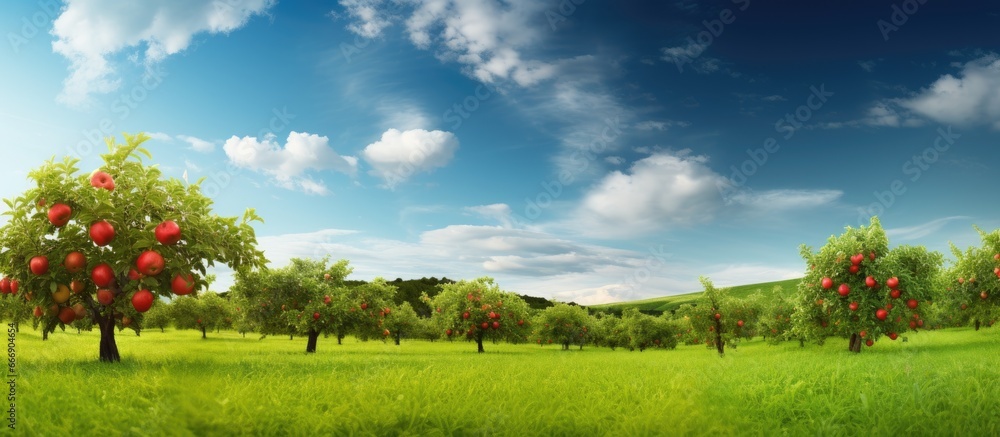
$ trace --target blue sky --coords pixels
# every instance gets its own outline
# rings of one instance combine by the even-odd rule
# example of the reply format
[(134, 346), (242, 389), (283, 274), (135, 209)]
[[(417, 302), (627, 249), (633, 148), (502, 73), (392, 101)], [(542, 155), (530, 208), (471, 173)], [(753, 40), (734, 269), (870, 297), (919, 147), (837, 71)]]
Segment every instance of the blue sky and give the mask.
[[(996, 141), (1000, 132), (1000, 7), (927, 1), (829, 3), (734, 1), (347, 0), (324, 2), (250, 0), (113, 2), (105, 0), (6, 2), (0, 14), (0, 128), (5, 172), (0, 197), (13, 197), (27, 187), (26, 172), (52, 156), (74, 155), (96, 167), (104, 136), (145, 131), (156, 162), (172, 177), (207, 178), (203, 187), (220, 214), (235, 215), (253, 206), (267, 221), (258, 227), (259, 242), (275, 266), (296, 256), (349, 258), (358, 278), (444, 276), (455, 279), (490, 275), (512, 291), (582, 303), (628, 300), (697, 290), (699, 274), (727, 286), (797, 277), (803, 271), (798, 245), (820, 246), (830, 236), (879, 214), (893, 244), (920, 244), (939, 250), (979, 243), (973, 227), (1000, 228), (994, 188), (1000, 180)], [(221, 270), (219, 287), (231, 283), (231, 274)]]

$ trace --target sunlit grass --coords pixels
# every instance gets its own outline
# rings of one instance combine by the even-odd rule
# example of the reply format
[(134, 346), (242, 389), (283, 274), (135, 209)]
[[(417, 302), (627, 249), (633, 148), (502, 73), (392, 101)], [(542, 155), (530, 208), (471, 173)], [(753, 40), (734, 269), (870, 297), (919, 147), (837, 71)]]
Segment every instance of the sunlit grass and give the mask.
[(119, 333), (122, 364), (97, 363), (98, 334), (54, 333), (46, 343), (30, 327), (18, 334), (17, 429), (31, 435), (107, 434), (156, 435), (327, 435), (331, 434), (512, 435), (788, 434), (793, 435), (995, 435), (1000, 433), (1000, 342), (995, 331), (954, 330), (911, 334), (907, 343), (885, 340), (857, 355), (846, 352), (846, 341), (832, 339), (826, 346), (768, 345), (758, 341), (743, 344), (722, 358), (703, 347), (682, 346), (672, 351), (627, 352), (595, 348), (567, 352), (531, 345), (486, 344), (487, 354), (476, 354), (474, 344), (462, 342), (404, 342), (399, 348), (390, 343), (321, 339), (316, 355), (304, 354), (305, 339), (241, 337), (234, 333), (210, 334), (206, 341), (195, 331), (144, 332), (141, 337)]

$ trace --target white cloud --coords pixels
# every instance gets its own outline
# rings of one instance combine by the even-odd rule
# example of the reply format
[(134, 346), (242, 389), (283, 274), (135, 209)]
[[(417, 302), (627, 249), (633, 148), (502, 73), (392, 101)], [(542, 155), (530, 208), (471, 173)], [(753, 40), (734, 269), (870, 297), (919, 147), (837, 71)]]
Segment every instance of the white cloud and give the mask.
[(944, 75), (914, 97), (901, 100), (899, 105), (921, 115), (942, 123), (962, 125), (988, 125), (1000, 130), (1000, 55), (990, 54), (965, 64), (957, 77), (950, 74)]
[(699, 57), (707, 48), (708, 44), (700, 44), (692, 40), (687, 45), (672, 47), (665, 47), (661, 48), (661, 59), (665, 61), (680, 65), (688, 64), (694, 59)]
[(310, 171), (332, 170), (352, 175), (356, 172), (357, 158), (350, 156), (341, 156), (329, 146), (327, 137), (293, 131), (289, 135), (283, 148), (272, 136), (261, 140), (248, 136), (241, 138), (234, 136), (226, 141), (223, 148), (230, 161), (237, 166), (261, 172), (270, 176), (280, 185), (288, 189), (297, 189), (310, 194), (329, 194), (323, 182), (311, 179), (306, 173)]
[(198, 152), (204, 153), (208, 153), (214, 151), (216, 145), (213, 143), (196, 137), (184, 135), (178, 135), (176, 139), (186, 142), (190, 145), (192, 149)]
[(882, 100), (875, 102), (867, 109), (863, 118), (853, 120), (838, 122), (830, 122), (822, 123), (812, 127), (818, 127), (824, 129), (837, 129), (847, 127), (916, 127), (924, 125), (924, 120), (915, 116), (908, 110), (900, 106), (898, 100)]
[(865, 71), (868, 72), (872, 72), (876, 64), (877, 63), (873, 60), (868, 60), (870, 61), (858, 61), (858, 65)]
[(459, 141), (454, 134), (438, 130), (428, 131), (421, 129), (402, 131), (395, 129), (390, 129), (384, 132), (380, 140), (367, 146), (362, 153), (363, 159), (373, 167), (371, 174), (382, 178), (388, 188), (393, 188), (418, 172), (429, 172), (436, 168), (443, 167), (450, 162), (459, 146)]
[(388, 13), (385, 0), (340, 0), (339, 4), (345, 8), (350, 16), (354, 21), (347, 26), (348, 30), (363, 37), (371, 39), (381, 36), (384, 30), (393, 24), (393, 16)]
[(908, 227), (885, 229), (886, 234), (890, 239), (907, 241), (919, 239), (938, 232), (946, 225), (950, 222), (957, 220), (963, 220), (971, 218), (964, 216), (950, 216), (913, 226)]
[(151, 138), (151, 139), (160, 141), (169, 142), (174, 139), (169, 135), (161, 132), (148, 132), (145, 134)]
[(274, 0), (245, 0), (237, 2), (211, 2), (199, 0), (155, 0), (126, 3), (108, 0), (67, 0), (51, 31), (57, 40), (53, 42), (53, 51), (70, 60), (70, 75), (64, 82), (64, 88), (58, 97), (59, 101), (71, 106), (85, 106), (93, 94), (112, 92), (120, 86), (120, 80), (116, 76), (111, 56), (124, 50), (145, 45), (144, 63), (149, 67), (187, 48), (195, 35), (205, 32), (212, 34), (231, 32), (245, 25), (252, 16), (263, 13), (273, 4)]
[(734, 194), (729, 200), (742, 205), (757, 209), (770, 210), (783, 210), (807, 208), (813, 208), (834, 202), (842, 197), (843, 192), (839, 190), (794, 190), (780, 189), (757, 192), (746, 190)]
[(496, 204), (482, 205), (464, 208), (466, 211), (485, 218), (495, 220), (500, 223), (502, 223), (504, 227), (512, 227), (512, 219), (511, 221), (512, 210), (507, 204), (501, 203)]

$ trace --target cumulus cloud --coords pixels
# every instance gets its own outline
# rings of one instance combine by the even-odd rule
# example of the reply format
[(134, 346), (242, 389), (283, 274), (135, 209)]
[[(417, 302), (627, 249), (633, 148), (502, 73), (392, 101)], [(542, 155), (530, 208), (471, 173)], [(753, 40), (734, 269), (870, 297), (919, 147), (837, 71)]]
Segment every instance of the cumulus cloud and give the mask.
[(338, 3), (344, 7), (352, 21), (346, 28), (352, 32), (360, 36), (371, 39), (381, 36), (384, 30), (393, 24), (393, 15), (389, 13), (388, 6), (393, 3), (382, 0), (342, 0)]
[(70, 73), (58, 98), (60, 102), (72, 106), (85, 106), (93, 94), (112, 92), (120, 86), (120, 79), (116, 77), (111, 56), (124, 50), (145, 45), (144, 62), (148, 67), (186, 49), (195, 35), (202, 33), (214, 34), (231, 32), (244, 26), (252, 16), (264, 13), (273, 5), (274, 0), (246, 0), (238, 2), (210, 2), (199, 0), (154, 0), (124, 3), (110, 0), (67, 0), (51, 31), (56, 39), (53, 43), (53, 51), (70, 60)]
[(231, 162), (237, 166), (254, 170), (271, 176), (279, 185), (288, 189), (297, 189), (310, 194), (324, 195), (330, 193), (322, 181), (312, 179), (306, 172), (331, 170), (352, 175), (356, 172), (357, 158), (350, 156), (341, 156), (329, 146), (328, 137), (292, 131), (289, 135), (284, 146), (278, 144), (273, 136), (261, 139), (247, 136), (241, 138), (234, 136), (227, 140), (222, 148)]
[(392, 188), (407, 180), (414, 174), (420, 172), (429, 172), (436, 168), (444, 167), (450, 162), (459, 146), (459, 141), (453, 133), (436, 130), (432, 131), (417, 129), (404, 131), (389, 129), (383, 133), (380, 140), (367, 146), (362, 153), (362, 158), (373, 168), (370, 173), (383, 179), (386, 187)]
[(1000, 55), (990, 54), (964, 64), (957, 76), (946, 74), (921, 91), (916, 96), (899, 101), (901, 106), (914, 112), (941, 123), (964, 125), (987, 125), (1000, 130)]
[(193, 150), (203, 153), (208, 153), (214, 151), (215, 147), (214, 143), (196, 137), (184, 135), (178, 135), (177, 138), (189, 144)]

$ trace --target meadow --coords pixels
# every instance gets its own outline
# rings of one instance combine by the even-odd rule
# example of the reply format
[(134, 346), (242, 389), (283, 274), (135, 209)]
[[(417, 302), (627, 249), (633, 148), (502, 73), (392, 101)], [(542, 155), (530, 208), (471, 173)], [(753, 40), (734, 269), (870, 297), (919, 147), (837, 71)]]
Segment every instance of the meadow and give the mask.
[(39, 435), (723, 435), (1000, 435), (1000, 338), (994, 330), (953, 329), (908, 334), (908, 342), (883, 340), (859, 354), (848, 353), (846, 340), (832, 339), (823, 346), (788, 343), (772, 347), (759, 340), (743, 343), (722, 357), (700, 345), (642, 352), (589, 347), (562, 352), (555, 346), (487, 344), (485, 354), (476, 354), (474, 343), (446, 341), (366, 342), (320, 338), (317, 354), (303, 353), (305, 338), (241, 336), (232, 332), (212, 333), (203, 341), (197, 331), (145, 331), (140, 338), (124, 331), (117, 335), (123, 362), (114, 364), (97, 362), (98, 333), (55, 332), (45, 342), (28, 326), (17, 334), (16, 434)]

